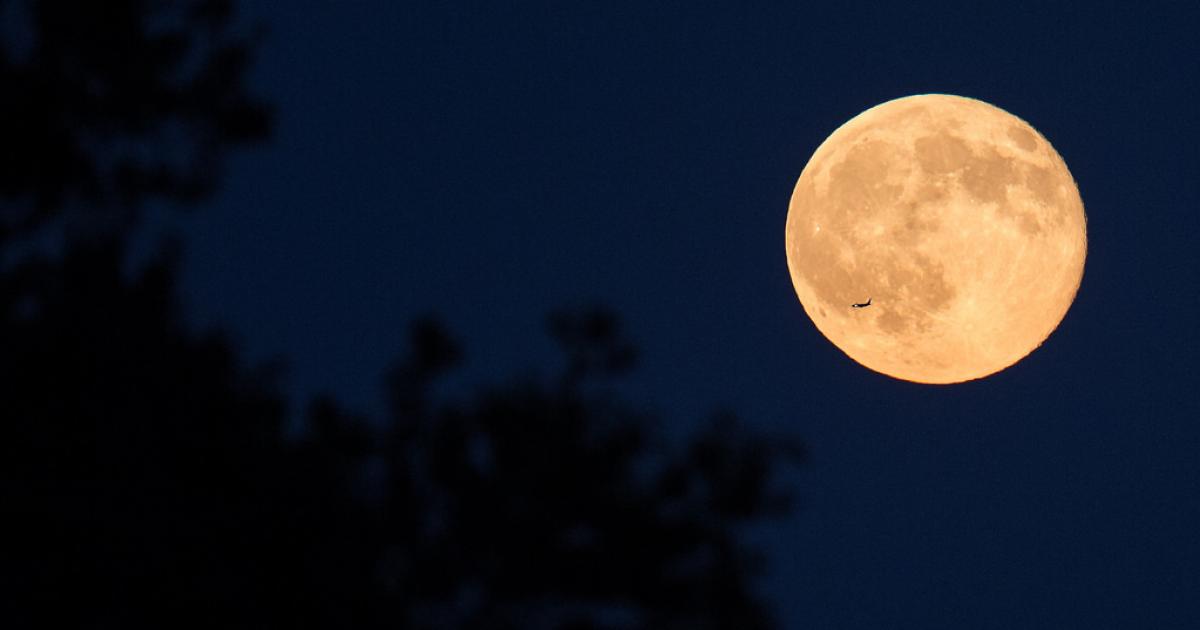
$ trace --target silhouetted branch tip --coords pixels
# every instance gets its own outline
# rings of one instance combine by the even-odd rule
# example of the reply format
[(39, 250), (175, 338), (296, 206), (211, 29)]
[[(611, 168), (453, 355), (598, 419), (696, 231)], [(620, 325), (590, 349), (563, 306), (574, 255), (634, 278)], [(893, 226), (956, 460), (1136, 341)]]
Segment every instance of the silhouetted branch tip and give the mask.
[(625, 336), (618, 316), (609, 309), (599, 306), (591, 306), (577, 309), (556, 311), (548, 317), (548, 328), (551, 335), (559, 344), (566, 355), (567, 363), (563, 379), (569, 384), (576, 384), (587, 378), (620, 376), (627, 373), (635, 367), (637, 356), (636, 348)]

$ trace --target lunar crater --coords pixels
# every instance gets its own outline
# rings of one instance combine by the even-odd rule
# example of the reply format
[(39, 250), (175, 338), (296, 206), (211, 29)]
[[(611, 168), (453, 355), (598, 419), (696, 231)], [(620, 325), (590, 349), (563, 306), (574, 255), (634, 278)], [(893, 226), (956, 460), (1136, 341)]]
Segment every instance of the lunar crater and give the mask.
[(1037, 149), (1037, 143), (1036, 136), (1020, 126), (1016, 125), (1011, 125), (1007, 130), (1007, 135), (1021, 150), (1029, 152), (1033, 151)]

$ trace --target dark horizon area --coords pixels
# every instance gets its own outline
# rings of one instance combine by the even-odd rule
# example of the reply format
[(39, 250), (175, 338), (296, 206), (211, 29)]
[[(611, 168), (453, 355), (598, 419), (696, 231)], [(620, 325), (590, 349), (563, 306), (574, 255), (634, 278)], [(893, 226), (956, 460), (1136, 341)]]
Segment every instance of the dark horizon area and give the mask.
[[(0, 608), (0, 619), (35, 620), (32, 611), (61, 608), (51, 591), (80, 595), (76, 621), (107, 627), (150, 623), (123, 604), (152, 592), (172, 614), (202, 606), (175, 591), (222, 594), (205, 621), (251, 627), (294, 623), (483, 628), (732, 628), (1193, 627), (1200, 622), (1200, 407), (1194, 395), (1198, 272), (1200, 9), (1182, 4), (1077, 3), (721, 6), (621, 3), (590, 7), (538, 2), (515, 6), (176, 0), (145, 24), (151, 3), (122, 0), (104, 11), (79, 0), (0, 0), (0, 90), (8, 143), (0, 179), (0, 261), (65, 233), (86, 235), (40, 266), (0, 268), (6, 415), (8, 517), (22, 523), (12, 566), (2, 586), (29, 599)], [(903, 382), (863, 369), (825, 340), (805, 315), (788, 278), (783, 231), (792, 187), (813, 150), (844, 121), (887, 99), (941, 92), (984, 100), (1026, 120), (1052, 143), (1076, 178), (1088, 220), (1088, 255), (1081, 288), (1063, 322), (1042, 346), (1016, 365), (980, 381), (937, 387)], [(190, 46), (152, 35), (179, 26)], [(178, 92), (160, 77), (199, 76)]]

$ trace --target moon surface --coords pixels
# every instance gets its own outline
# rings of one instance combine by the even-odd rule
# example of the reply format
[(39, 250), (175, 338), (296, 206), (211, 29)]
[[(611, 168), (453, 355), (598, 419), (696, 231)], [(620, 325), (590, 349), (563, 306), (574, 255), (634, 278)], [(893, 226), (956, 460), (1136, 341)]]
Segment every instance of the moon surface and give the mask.
[(1072, 303), (1082, 278), (1087, 247), (1085, 211), (1072, 175), (1052, 145), (1025, 121), (983, 101), (958, 96), (933, 94), (899, 98), (874, 107), (846, 122), (821, 144), (802, 171), (791, 198), (786, 226), (787, 260), (794, 288), (808, 316), (828, 339), (859, 364), (895, 378), (922, 383), (954, 383), (985, 377), (1016, 363), (1039, 346), (1059, 324)]

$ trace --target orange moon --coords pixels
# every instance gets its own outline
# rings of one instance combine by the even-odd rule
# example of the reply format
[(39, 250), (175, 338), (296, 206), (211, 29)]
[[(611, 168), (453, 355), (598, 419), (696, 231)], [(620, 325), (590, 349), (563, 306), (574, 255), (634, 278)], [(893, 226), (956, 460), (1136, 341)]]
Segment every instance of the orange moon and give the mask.
[(805, 311), (823, 335), (855, 361), (872, 370), (909, 382), (947, 384), (986, 377), (1019, 361), (1047, 340), (1071, 306), (1082, 278), (1087, 249), (1086, 218), (1078, 190), (1069, 169), (1050, 143), (1025, 121), (995, 106), (966, 97), (934, 94), (899, 98), (869, 109), (843, 124), (819, 146), (801, 173), (791, 198), (786, 225), (786, 254), (793, 285)]

